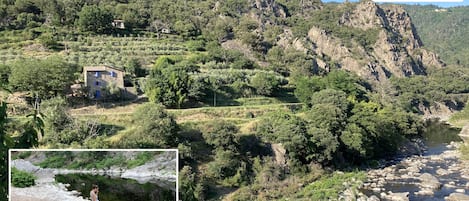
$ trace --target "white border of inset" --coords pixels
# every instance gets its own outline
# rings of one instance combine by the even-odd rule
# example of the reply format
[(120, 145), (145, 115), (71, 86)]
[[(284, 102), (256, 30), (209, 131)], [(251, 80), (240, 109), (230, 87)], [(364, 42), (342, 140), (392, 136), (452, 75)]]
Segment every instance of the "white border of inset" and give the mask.
[(9, 149), (8, 152), (8, 188), (9, 186), (8, 195), (8, 200), (11, 201), (11, 169), (11, 153), (13, 152), (26, 151), (48, 151), (52, 152), (75, 151), (107, 151), (112, 152), (112, 151), (116, 152), (123, 151), (121, 152), (128, 151), (139, 151), (141, 152), (148, 151), (163, 152), (172, 151), (176, 152), (176, 201), (180, 201), (179, 198), (179, 153), (178, 149)]

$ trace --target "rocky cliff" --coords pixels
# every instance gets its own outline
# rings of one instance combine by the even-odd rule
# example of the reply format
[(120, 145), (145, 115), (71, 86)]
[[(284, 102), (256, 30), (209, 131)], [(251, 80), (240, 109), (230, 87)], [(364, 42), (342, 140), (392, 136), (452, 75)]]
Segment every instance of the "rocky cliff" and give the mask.
[[(306, 36), (299, 36), (293, 32), (289, 24), (276, 23), (276, 26), (281, 26), (283, 30), (275, 44), (284, 48), (292, 48), (306, 53), (315, 59), (319, 67), (328, 70), (332, 68), (339, 68), (354, 72), (377, 85), (386, 84), (388, 79), (392, 76), (402, 77), (413, 75), (425, 75), (428, 67), (440, 68), (444, 66), (436, 54), (425, 50), (408, 14), (401, 6), (387, 5), (379, 6), (371, 1), (363, 1), (359, 3), (347, 3), (335, 5), (334, 10), (325, 12), (340, 12), (340, 17), (323, 26), (317, 26), (312, 23)], [(275, 24), (265, 16), (272, 15), (279, 19), (288, 21), (289, 18), (294, 17), (309, 20), (318, 20), (311, 17), (317, 12), (324, 11), (326, 6), (317, 6), (302, 13), (298, 12), (293, 16), (288, 16), (289, 12), (285, 7), (273, 0), (255, 0), (252, 6), (251, 12), (247, 14), (261, 24), (260, 29), (255, 31), (260, 32), (266, 23), (270, 25)], [(347, 29), (354, 30), (346, 38), (342, 37)], [(327, 29), (333, 25), (337, 29)], [(363, 41), (370, 43), (365, 46)]]

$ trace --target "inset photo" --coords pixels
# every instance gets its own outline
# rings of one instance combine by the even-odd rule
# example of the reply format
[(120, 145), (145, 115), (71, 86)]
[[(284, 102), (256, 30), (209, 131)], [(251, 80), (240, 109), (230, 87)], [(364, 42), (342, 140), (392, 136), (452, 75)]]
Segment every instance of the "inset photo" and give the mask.
[(111, 150), (104, 149), (98, 150), (89, 149), (77, 150), (35, 150), (13, 149), (9, 152), (10, 167), (9, 176), (9, 201), (16, 201), (133, 201), (174, 201), (178, 199), (177, 177), (178, 153), (176, 149), (149, 149), (123, 150), (119, 149)]

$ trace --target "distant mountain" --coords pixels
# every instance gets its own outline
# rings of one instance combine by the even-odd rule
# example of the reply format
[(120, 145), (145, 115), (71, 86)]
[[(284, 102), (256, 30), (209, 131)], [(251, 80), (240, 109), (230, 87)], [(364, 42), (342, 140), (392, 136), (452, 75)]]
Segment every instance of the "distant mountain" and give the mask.
[(469, 68), (469, 6), (449, 8), (441, 8), (434, 6), (426, 6), (404, 5), (405, 9), (411, 17), (413, 23), (417, 30), (417, 32), (425, 47), (436, 52), (445, 63), (450, 64), (458, 64)]

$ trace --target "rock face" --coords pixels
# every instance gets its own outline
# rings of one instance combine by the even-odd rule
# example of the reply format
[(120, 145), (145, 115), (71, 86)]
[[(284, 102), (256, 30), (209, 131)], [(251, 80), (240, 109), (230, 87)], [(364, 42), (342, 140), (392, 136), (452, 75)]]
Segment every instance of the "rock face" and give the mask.
[(148, 182), (153, 179), (161, 179), (174, 182), (176, 181), (176, 156), (174, 152), (165, 152), (157, 156), (156, 156), (154, 160), (145, 164), (146, 165), (139, 166), (135, 168), (124, 171), (121, 175), (122, 178), (134, 179), (140, 182), (144, 183)]
[[(439, 68), (445, 65), (439, 59), (437, 55), (422, 48), (423, 45), (418, 36), (413, 25), (410, 17), (402, 7), (387, 5), (379, 6), (371, 1), (364, 1), (359, 3), (350, 12), (345, 12), (337, 23), (341, 26), (351, 27), (365, 31), (377, 31), (377, 40), (371, 47), (366, 49), (355, 41), (351, 41), (352, 46), (346, 46), (342, 40), (334, 36), (334, 33), (330, 33), (318, 27), (311, 27), (306, 38), (307, 39), (295, 38), (289, 40), (290, 44), (286, 45), (285, 38), (291, 38), (289, 33), (285, 33), (280, 37), (283, 41), (278, 44), (286, 48), (294, 48), (298, 50), (316, 55), (317, 63), (325, 65), (318, 65), (328, 70), (330, 68), (324, 58), (328, 58), (338, 64), (340, 68), (354, 72), (376, 84), (386, 84), (388, 79), (391, 75), (399, 77), (414, 75), (422, 75), (426, 74), (426, 68), (430, 66)], [(303, 45), (294, 44), (302, 41)]]

